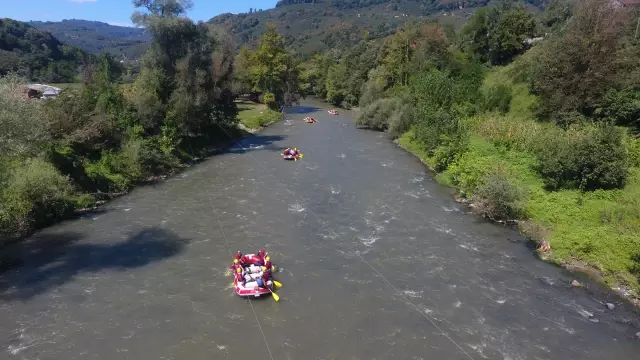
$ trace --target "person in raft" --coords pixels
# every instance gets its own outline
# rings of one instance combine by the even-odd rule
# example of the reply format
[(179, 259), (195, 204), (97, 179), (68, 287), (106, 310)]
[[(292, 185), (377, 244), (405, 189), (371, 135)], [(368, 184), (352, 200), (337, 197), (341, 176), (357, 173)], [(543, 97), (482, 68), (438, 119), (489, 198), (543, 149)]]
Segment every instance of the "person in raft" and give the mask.
[(246, 280), (244, 274), (243, 276), (243, 271), (241, 267), (237, 267), (234, 275), (235, 279), (238, 284), (242, 284), (243, 286), (246, 284)]
[(265, 271), (263, 271), (260, 278), (256, 279), (256, 280), (258, 287), (259, 287), (272, 290), (270, 285), (268, 283), (271, 278), (271, 271), (265, 268)]

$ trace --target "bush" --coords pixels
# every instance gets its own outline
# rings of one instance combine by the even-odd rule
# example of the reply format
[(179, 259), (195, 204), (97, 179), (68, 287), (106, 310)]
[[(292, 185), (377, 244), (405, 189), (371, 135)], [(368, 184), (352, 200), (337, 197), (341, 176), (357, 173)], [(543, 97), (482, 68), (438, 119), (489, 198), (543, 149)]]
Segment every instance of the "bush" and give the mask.
[(395, 139), (397, 138), (409, 130), (413, 122), (414, 113), (413, 111), (413, 107), (405, 105), (400, 105), (392, 114), (388, 121), (388, 134), (391, 139)]
[(625, 139), (626, 147), (628, 151), (629, 157), (629, 162), (630, 166), (635, 167), (640, 167), (640, 140), (636, 138), (632, 138), (628, 136)]
[(500, 84), (491, 87), (487, 89), (484, 100), (484, 107), (483, 105), (485, 111), (497, 111), (503, 114), (505, 114), (509, 112), (512, 99), (512, 94), (511, 89), (508, 85)]
[(441, 109), (446, 110), (450, 109), (453, 101), (455, 90), (455, 85), (453, 80), (443, 72), (436, 70), (431, 70), (431, 71), (423, 73), (418, 76), (412, 81), (413, 95), (415, 96), (416, 104), (423, 104), (428, 106), (432, 109), (437, 110)]
[(383, 97), (384, 97), (385, 85), (385, 79), (374, 78), (369, 79), (363, 86), (362, 94), (359, 101), (359, 105), (362, 107), (365, 107), (371, 104), (375, 101)]
[(140, 155), (143, 143), (142, 140), (131, 140), (123, 144), (120, 152), (110, 151), (104, 151), (98, 162), (86, 164), (86, 170), (87, 174), (96, 184), (101, 191), (112, 192), (120, 192), (125, 191), (132, 187), (135, 182), (141, 179), (143, 172), (141, 156)]
[(67, 215), (74, 210), (74, 196), (72, 187), (68, 179), (59, 173), (54, 166), (40, 159), (32, 158), (12, 170), (11, 174), (1, 195), (0, 210), (0, 230), (7, 235), (23, 234), (35, 228), (47, 225)]
[(383, 131), (389, 128), (389, 120), (395, 112), (400, 111), (403, 105), (401, 100), (397, 98), (383, 98), (378, 100), (377, 100), (362, 110), (356, 119), (356, 125), (360, 125), (374, 130)]
[(612, 189), (624, 187), (628, 176), (629, 164), (629, 155), (623, 143), (623, 132), (614, 126), (606, 125), (594, 126), (574, 127), (566, 131), (560, 132), (560, 136), (551, 134), (546, 136), (540, 144), (536, 154), (540, 163), (537, 169), (543, 177), (548, 188), (554, 190), (565, 188), (575, 188), (583, 190)]
[(45, 119), (41, 102), (25, 99), (22, 94), (21, 86), (24, 82), (23, 79), (14, 76), (0, 77), (0, 154), (3, 156), (34, 155), (41, 151), (46, 143), (50, 138), (49, 134), (48, 123)]
[(500, 171), (493, 171), (488, 173), (474, 193), (474, 199), (478, 210), (493, 220), (511, 219), (515, 219), (523, 215), (523, 201), (525, 197), (525, 193), (523, 189), (509, 182), (506, 176)]

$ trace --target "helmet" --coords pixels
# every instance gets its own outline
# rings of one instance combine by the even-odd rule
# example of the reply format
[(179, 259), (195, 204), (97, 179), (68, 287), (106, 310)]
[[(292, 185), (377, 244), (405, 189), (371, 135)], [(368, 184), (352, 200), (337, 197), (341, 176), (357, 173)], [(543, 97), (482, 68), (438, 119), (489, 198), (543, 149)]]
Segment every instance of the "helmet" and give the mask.
[(239, 266), (236, 270), (237, 273), (241, 273), (242, 270)]
[(234, 262), (233, 260), (234, 264), (237, 264), (239, 260), (236, 258), (235, 260), (234, 258)]
[(258, 254), (260, 257), (264, 257), (266, 253), (264, 249), (260, 249), (262, 250), (259, 250)]
[(264, 283), (262, 279), (260, 278), (259, 277), (256, 281), (259, 287), (260, 285), (260, 287), (264, 286)]
[(270, 261), (270, 257), (268, 256), (266, 256), (265, 259), (265, 261)]
[(262, 266), (261, 269), (262, 271), (266, 271), (267, 269), (267, 267), (266, 266)]

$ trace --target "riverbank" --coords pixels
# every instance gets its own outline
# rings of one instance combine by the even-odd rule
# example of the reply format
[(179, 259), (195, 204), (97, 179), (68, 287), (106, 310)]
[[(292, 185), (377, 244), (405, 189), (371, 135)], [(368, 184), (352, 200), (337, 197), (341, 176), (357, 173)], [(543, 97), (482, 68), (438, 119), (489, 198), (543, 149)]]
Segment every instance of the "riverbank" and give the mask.
[(498, 124), (509, 127), (513, 137), (515, 128), (519, 126), (521, 133), (515, 135), (535, 141), (534, 122), (520, 117), (506, 117), (493, 115), (475, 120), (468, 148), (461, 154), (443, 171), (437, 173), (436, 158), (427, 153), (410, 130), (395, 141), (399, 146), (416, 156), (432, 170), (440, 183), (456, 188), (459, 193), (457, 200), (467, 204), (487, 217), (485, 199), (479, 194), (479, 189), (491, 173), (499, 173), (504, 183), (495, 195), (500, 196), (500, 191), (512, 192), (518, 194), (514, 199), (497, 199), (516, 209), (514, 218), (499, 220), (504, 224), (516, 226), (521, 233), (536, 243), (539, 258), (572, 271), (583, 273), (639, 306), (640, 300), (638, 278), (640, 271), (640, 168), (631, 167), (628, 184), (621, 190), (600, 190), (593, 192), (582, 192), (578, 190), (546, 191), (542, 177), (533, 169), (538, 162), (532, 154), (517, 148), (507, 149), (483, 134), (481, 129)]
[(110, 201), (127, 194), (132, 190), (139, 187), (155, 184), (178, 174), (194, 165), (199, 163), (204, 159), (217, 153), (222, 149), (230, 147), (238, 140), (261, 131), (266, 127), (281, 119), (280, 113), (267, 109), (265, 105), (253, 103), (249, 105), (242, 103), (237, 114), (238, 122), (234, 127), (221, 130), (219, 135), (204, 143), (201, 138), (188, 141), (180, 152), (179, 161), (173, 163), (152, 176), (148, 176), (132, 182), (120, 191), (106, 193), (102, 192), (95, 194), (71, 193), (67, 196), (74, 200), (67, 203), (65, 213), (60, 215), (53, 221), (49, 221), (38, 226), (27, 228), (22, 232), (4, 236), (0, 241), (0, 273), (17, 265), (15, 251), (7, 251), (7, 248), (31, 235), (36, 231), (63, 221), (86, 215), (95, 212), (99, 212), (101, 207)]

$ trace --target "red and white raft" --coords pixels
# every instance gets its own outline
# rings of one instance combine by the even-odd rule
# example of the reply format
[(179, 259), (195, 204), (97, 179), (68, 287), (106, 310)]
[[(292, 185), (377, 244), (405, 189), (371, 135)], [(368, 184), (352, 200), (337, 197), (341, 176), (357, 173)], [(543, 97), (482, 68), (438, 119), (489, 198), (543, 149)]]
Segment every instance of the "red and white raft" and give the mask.
[[(263, 295), (271, 294), (271, 292), (268, 288), (259, 287), (256, 281), (248, 282), (244, 285), (234, 280), (235, 291), (239, 296), (244, 297), (250, 297), (252, 296), (257, 298)], [(271, 289), (273, 285), (273, 280), (268, 280), (267, 284)]]

